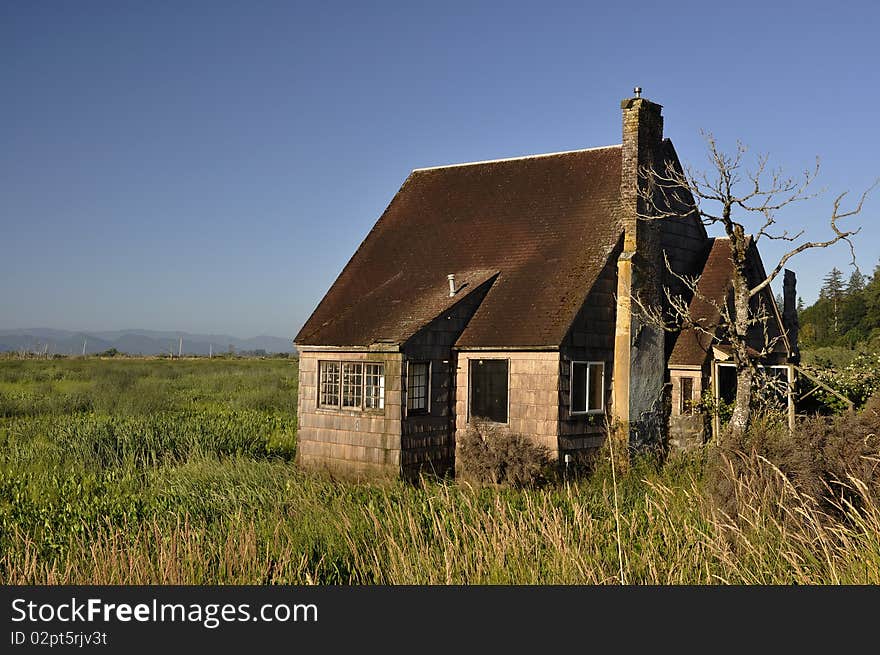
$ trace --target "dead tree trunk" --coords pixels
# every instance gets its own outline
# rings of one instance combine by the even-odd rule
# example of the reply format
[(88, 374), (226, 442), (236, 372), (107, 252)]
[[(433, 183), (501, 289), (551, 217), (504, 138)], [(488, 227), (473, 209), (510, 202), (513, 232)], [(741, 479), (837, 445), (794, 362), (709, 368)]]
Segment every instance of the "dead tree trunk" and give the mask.
[(733, 301), (734, 307), (733, 324), (735, 338), (731, 340), (737, 381), (735, 406), (730, 423), (732, 435), (738, 442), (748, 429), (751, 416), (752, 383), (754, 378), (752, 364), (748, 350), (749, 310), (750, 292), (746, 271), (746, 241), (743, 229), (736, 225), (732, 230), (731, 247), (734, 270), (733, 281)]
[[(729, 296), (722, 300), (700, 296), (696, 279), (690, 280), (674, 272), (667, 262), (668, 271), (687, 286), (694, 295), (714, 306), (718, 313), (718, 321), (711, 325), (700, 319), (691, 317), (688, 303), (665, 290), (667, 308), (639, 306), (647, 321), (674, 332), (688, 326), (710, 337), (712, 342), (729, 345), (736, 370), (737, 387), (730, 429), (733, 438), (742, 437), (749, 427), (757, 361), (772, 352), (776, 340), (767, 340), (767, 308), (750, 306), (750, 301), (760, 305), (757, 295), (767, 289), (791, 258), (808, 249), (827, 248), (842, 241), (849, 245), (854, 263), (855, 256), (851, 239), (860, 229), (843, 230), (837, 221), (859, 214), (869, 193), (879, 184), (879, 179), (861, 194), (857, 206), (848, 212), (840, 207), (847, 192), (839, 194), (834, 200), (829, 221), (832, 235), (825, 241), (804, 241), (784, 254), (770, 271), (757, 280), (749, 280), (747, 260), (748, 249), (762, 238), (797, 243), (805, 231), (778, 230), (776, 213), (791, 204), (816, 197), (808, 190), (818, 171), (806, 171), (802, 180), (784, 177), (780, 171), (767, 172), (767, 155), (758, 156), (756, 169), (750, 172), (742, 170), (745, 146), (739, 143), (734, 154), (728, 155), (719, 150), (711, 133), (707, 139), (713, 170), (711, 175), (681, 169), (668, 161), (665, 170), (646, 168), (641, 172), (647, 181), (640, 193), (648, 209), (638, 218), (652, 221), (682, 218), (696, 211), (705, 226), (720, 225), (730, 241), (733, 270)], [(758, 330), (764, 325), (764, 343), (749, 344), (750, 329)], [(755, 230), (749, 235), (744, 222), (750, 218), (755, 219)]]

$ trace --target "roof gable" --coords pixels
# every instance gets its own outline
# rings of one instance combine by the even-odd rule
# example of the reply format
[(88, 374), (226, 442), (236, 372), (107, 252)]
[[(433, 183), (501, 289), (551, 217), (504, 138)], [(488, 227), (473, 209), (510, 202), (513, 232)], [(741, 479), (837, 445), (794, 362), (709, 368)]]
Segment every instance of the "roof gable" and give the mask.
[(497, 346), (558, 346), (622, 232), (617, 220), (621, 158), (620, 145), (604, 148), (418, 170), (413, 171), (294, 340), (299, 345), (365, 346), (378, 341), (401, 342), (461, 298), (448, 298), (447, 274), (455, 274), (457, 286), (469, 283), (474, 289), (498, 275), (456, 345), (463, 348)]
[[(709, 252), (697, 286), (697, 292), (690, 302), (689, 311), (691, 320), (710, 329), (717, 325), (720, 315), (716, 306), (729, 301), (732, 293), (733, 264), (729, 238), (710, 238)], [(669, 359), (669, 367), (700, 365), (710, 356), (713, 345), (718, 345), (717, 339), (702, 331), (691, 327), (680, 331)], [(789, 348), (777, 307), (768, 286), (751, 299), (751, 303), (762, 301), (768, 305), (772, 320), (768, 323), (768, 338), (773, 339), (780, 338), (773, 347), (774, 352), (787, 353)], [(752, 287), (767, 276), (755, 242), (750, 238), (748, 248), (748, 282)], [(747, 339), (747, 346), (755, 355), (763, 346), (763, 335), (758, 325), (751, 327)]]

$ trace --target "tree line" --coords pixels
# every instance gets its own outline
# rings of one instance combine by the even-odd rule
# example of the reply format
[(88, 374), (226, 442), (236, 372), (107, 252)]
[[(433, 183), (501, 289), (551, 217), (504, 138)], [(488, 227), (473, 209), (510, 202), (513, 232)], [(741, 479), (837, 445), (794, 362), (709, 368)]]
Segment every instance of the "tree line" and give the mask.
[(803, 347), (810, 348), (832, 346), (863, 350), (880, 350), (880, 263), (869, 277), (855, 269), (846, 280), (843, 272), (835, 267), (824, 277), (818, 300), (810, 307), (804, 307), (803, 300), (798, 298), (798, 311), (800, 327), (799, 341)]

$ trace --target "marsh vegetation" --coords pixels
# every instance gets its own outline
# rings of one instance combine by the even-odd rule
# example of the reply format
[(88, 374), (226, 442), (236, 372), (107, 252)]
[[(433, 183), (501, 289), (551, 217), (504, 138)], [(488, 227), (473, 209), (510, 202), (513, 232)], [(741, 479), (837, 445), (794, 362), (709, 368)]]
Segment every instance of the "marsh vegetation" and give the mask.
[(9, 584), (42, 583), (303, 583), (334, 584), (631, 583), (684, 584), (723, 583), (880, 583), (880, 510), (877, 481), (877, 406), (870, 404), (856, 416), (816, 421), (792, 437), (771, 421), (756, 421), (753, 437), (731, 450), (639, 461), (624, 475), (615, 475), (608, 456), (601, 455), (591, 476), (526, 488), (432, 480), (358, 484), (300, 471), (295, 465), (297, 360), (63, 360), (0, 360), (0, 579)]

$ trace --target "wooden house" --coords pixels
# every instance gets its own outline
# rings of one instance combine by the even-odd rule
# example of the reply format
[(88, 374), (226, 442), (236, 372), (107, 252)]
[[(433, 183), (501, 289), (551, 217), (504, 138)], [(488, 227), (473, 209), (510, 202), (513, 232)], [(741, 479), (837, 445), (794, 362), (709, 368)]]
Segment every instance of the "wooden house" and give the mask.
[[(300, 357), (298, 458), (302, 465), (359, 475), (412, 475), (425, 469), (443, 474), (454, 466), (456, 438), (475, 420), (487, 420), (546, 446), (560, 459), (581, 457), (603, 443), (606, 416), (627, 432), (633, 445), (659, 439), (666, 433), (670, 381), (692, 377), (690, 392), (698, 394), (712, 374), (712, 348), (697, 340), (696, 345), (641, 322), (633, 309), (633, 294), (649, 302), (661, 302), (663, 285), (675, 288), (679, 282), (664, 269), (663, 252), (679, 274), (697, 275), (721, 253), (690, 206), (675, 220), (639, 221), (641, 207), (639, 168), (680, 164), (670, 140), (664, 139), (661, 106), (638, 96), (622, 101), (623, 143), (603, 147), (413, 170), (294, 340)], [(676, 352), (675, 370), (670, 372), (670, 356)]]

